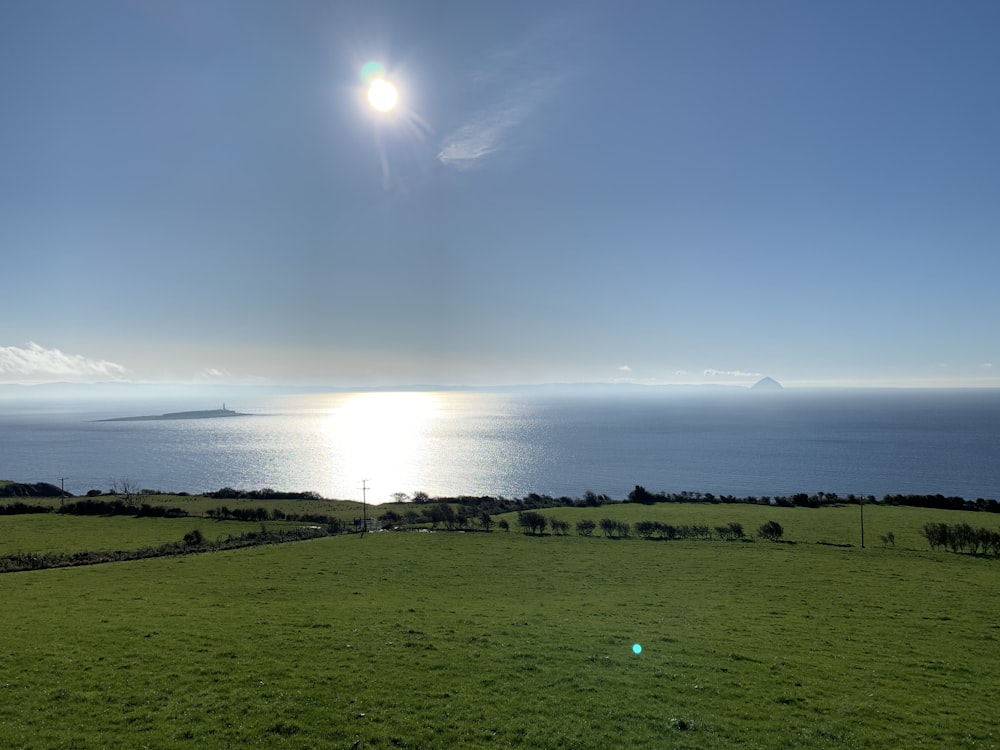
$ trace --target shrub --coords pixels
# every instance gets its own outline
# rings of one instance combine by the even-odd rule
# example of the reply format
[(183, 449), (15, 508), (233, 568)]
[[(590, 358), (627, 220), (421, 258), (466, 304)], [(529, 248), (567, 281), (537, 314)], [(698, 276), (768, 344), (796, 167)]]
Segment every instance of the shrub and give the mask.
[(549, 523), (554, 534), (564, 535), (568, 532), (569, 526), (569, 522), (561, 519), (550, 519)]
[(645, 539), (650, 539), (656, 531), (656, 524), (652, 521), (639, 521), (635, 523), (635, 532), (641, 537)]
[(636, 485), (627, 498), (625, 502), (647, 504), (654, 504), (658, 498), (640, 485)]
[(732, 522), (723, 526), (718, 526), (714, 529), (721, 539), (729, 541), (735, 541), (741, 539), (745, 536), (743, 528), (741, 524), (736, 522)]
[(195, 529), (184, 535), (183, 541), (186, 546), (191, 547), (202, 546), (204, 542), (204, 538), (202, 533), (199, 529)]
[(537, 534), (543, 533), (548, 523), (548, 519), (543, 515), (534, 511), (524, 511), (518, 513), (517, 523), (526, 533)]
[(589, 537), (592, 536), (597, 524), (596, 522), (590, 519), (584, 519), (577, 522), (576, 527), (577, 533), (581, 536)]
[(779, 523), (775, 521), (769, 521), (759, 527), (758, 532), (759, 537), (768, 541), (777, 542), (781, 540), (784, 532), (783, 529)]

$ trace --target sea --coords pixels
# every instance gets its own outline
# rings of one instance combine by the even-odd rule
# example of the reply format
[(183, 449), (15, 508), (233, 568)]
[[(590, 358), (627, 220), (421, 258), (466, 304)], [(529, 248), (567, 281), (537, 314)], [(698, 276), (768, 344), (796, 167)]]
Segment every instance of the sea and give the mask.
[(396, 495), (524, 497), (529, 494), (578, 497), (589, 491), (621, 500), (638, 484), (653, 492), (691, 492), (762, 497), (824, 492), (842, 495), (939, 494), (969, 498), (1000, 498), (1000, 389), (793, 389), (764, 393), (743, 389), (579, 388), (567, 389), (353, 391), (343, 392), (235, 393), (225, 405), (243, 415), (213, 419), (142, 421), (99, 421), (106, 419), (222, 407), (190, 397), (0, 397), (0, 480), (53, 483), (76, 495), (126, 482), (133, 487), (168, 492), (198, 493), (222, 488), (309, 491), (330, 498), (388, 502)]

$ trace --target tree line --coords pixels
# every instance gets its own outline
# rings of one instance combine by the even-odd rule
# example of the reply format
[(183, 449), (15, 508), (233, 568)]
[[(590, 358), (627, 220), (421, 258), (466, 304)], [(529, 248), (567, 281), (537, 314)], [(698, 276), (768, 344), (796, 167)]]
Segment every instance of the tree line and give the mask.
[[(740, 496), (707, 492), (651, 492), (641, 485), (635, 486), (622, 501), (590, 490), (577, 497), (559, 496), (531, 493), (519, 498), (508, 498), (501, 496), (470, 496), (464, 495), (431, 497), (427, 492), (417, 491), (411, 495), (401, 492), (393, 493), (395, 503), (411, 503), (419, 507), (447, 503), (465, 508), (467, 517), (479, 516), (483, 512), (493, 514), (558, 507), (596, 507), (621, 502), (647, 504), (666, 503), (749, 504), (788, 507), (803, 507), (816, 508), (830, 505), (872, 503), (952, 510), (976, 511), (1000, 513), (1000, 503), (995, 499), (967, 500), (961, 497), (938, 494), (886, 494), (879, 500), (875, 496), (854, 494), (841, 495), (835, 492), (796, 493), (789, 495)], [(297, 492), (281, 491), (268, 488), (247, 490), (224, 487), (203, 495), (215, 499), (264, 500), (322, 500), (322, 496), (312, 491)], [(0, 497), (75, 497), (51, 483), (0, 483)], [(126, 502), (141, 502), (146, 496), (170, 494), (185, 496), (190, 493), (168, 493), (160, 490), (142, 489), (124, 479), (114, 483), (106, 494), (125, 497)], [(105, 493), (95, 489), (86, 493), (88, 497), (97, 497)]]
[(410, 495), (401, 492), (393, 493), (393, 500), (398, 504), (409, 502), (417, 506), (427, 506), (446, 503), (471, 509), (466, 515), (472, 517), (484, 511), (493, 514), (558, 507), (596, 507), (623, 502), (651, 505), (662, 503), (722, 504), (742, 504), (789, 507), (819, 508), (824, 506), (867, 504), (897, 505), (954, 510), (1000, 512), (1000, 504), (994, 499), (979, 498), (974, 501), (960, 497), (937, 494), (887, 494), (878, 500), (874, 495), (850, 494), (843, 495), (833, 492), (796, 493), (789, 495), (740, 496), (707, 492), (653, 492), (637, 484), (624, 499), (618, 500), (607, 495), (589, 491), (578, 497), (558, 496), (531, 493), (519, 498), (510, 498), (490, 496), (431, 496), (421, 490)]
[(971, 554), (991, 554), (995, 556), (1000, 556), (1000, 531), (983, 528), (974, 528), (967, 523), (952, 524), (929, 522), (922, 529), (922, 534), (927, 540), (932, 550), (943, 549), (958, 553), (963, 552)]
[(323, 514), (307, 513), (291, 513), (278, 508), (269, 510), (263, 507), (251, 508), (230, 508), (226, 506), (211, 508), (205, 512), (205, 517), (221, 520), (232, 520), (248, 522), (283, 521), (298, 522), (323, 525), (331, 535), (344, 532), (347, 527), (345, 522), (339, 518)]
[[(677, 540), (686, 539), (719, 539), (727, 541), (749, 540), (742, 524), (736, 522), (712, 527), (703, 524), (677, 525), (656, 521), (637, 521), (634, 525), (618, 519), (603, 518), (598, 521), (591, 519), (581, 519), (575, 526), (579, 536), (592, 537), (598, 528), (605, 538), (628, 538), (634, 534), (643, 539)], [(565, 535), (569, 529), (569, 522), (559, 519), (549, 518), (535, 511), (524, 511), (517, 514), (517, 524), (527, 535), (542, 535), (549, 526), (555, 535)], [(775, 521), (769, 521), (758, 527), (757, 536), (768, 541), (781, 541), (785, 530)]]

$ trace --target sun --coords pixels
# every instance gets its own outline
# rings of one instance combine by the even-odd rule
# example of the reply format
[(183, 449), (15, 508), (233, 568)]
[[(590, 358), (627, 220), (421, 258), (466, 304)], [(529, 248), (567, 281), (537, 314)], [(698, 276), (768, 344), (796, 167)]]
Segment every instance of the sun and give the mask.
[(387, 112), (392, 110), (396, 106), (398, 99), (398, 93), (396, 87), (391, 83), (383, 78), (376, 78), (369, 85), (367, 94), (369, 102), (374, 109), (381, 112)]

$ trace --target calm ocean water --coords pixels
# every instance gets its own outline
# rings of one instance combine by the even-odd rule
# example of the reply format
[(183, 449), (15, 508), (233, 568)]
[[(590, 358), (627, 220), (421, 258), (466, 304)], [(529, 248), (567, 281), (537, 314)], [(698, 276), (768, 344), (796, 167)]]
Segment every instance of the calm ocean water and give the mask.
[(451, 392), (317, 394), (258, 397), (227, 405), (251, 416), (212, 420), (96, 422), (102, 418), (219, 407), (216, 403), (123, 400), (77, 401), (0, 400), (0, 478), (28, 482), (65, 480), (66, 489), (76, 494), (124, 480), (142, 488), (195, 492), (221, 488), (311, 490), (329, 498), (360, 499), (362, 479), (367, 481), (369, 501), (384, 502), (393, 492), (520, 496), (530, 493), (578, 496), (589, 490), (622, 499), (636, 483), (654, 491), (690, 491), (759, 496), (821, 491), (845, 494), (932, 493), (1000, 499), (1000, 391), (788, 391), (772, 394), (749, 392), (643, 392), (618, 395)]

